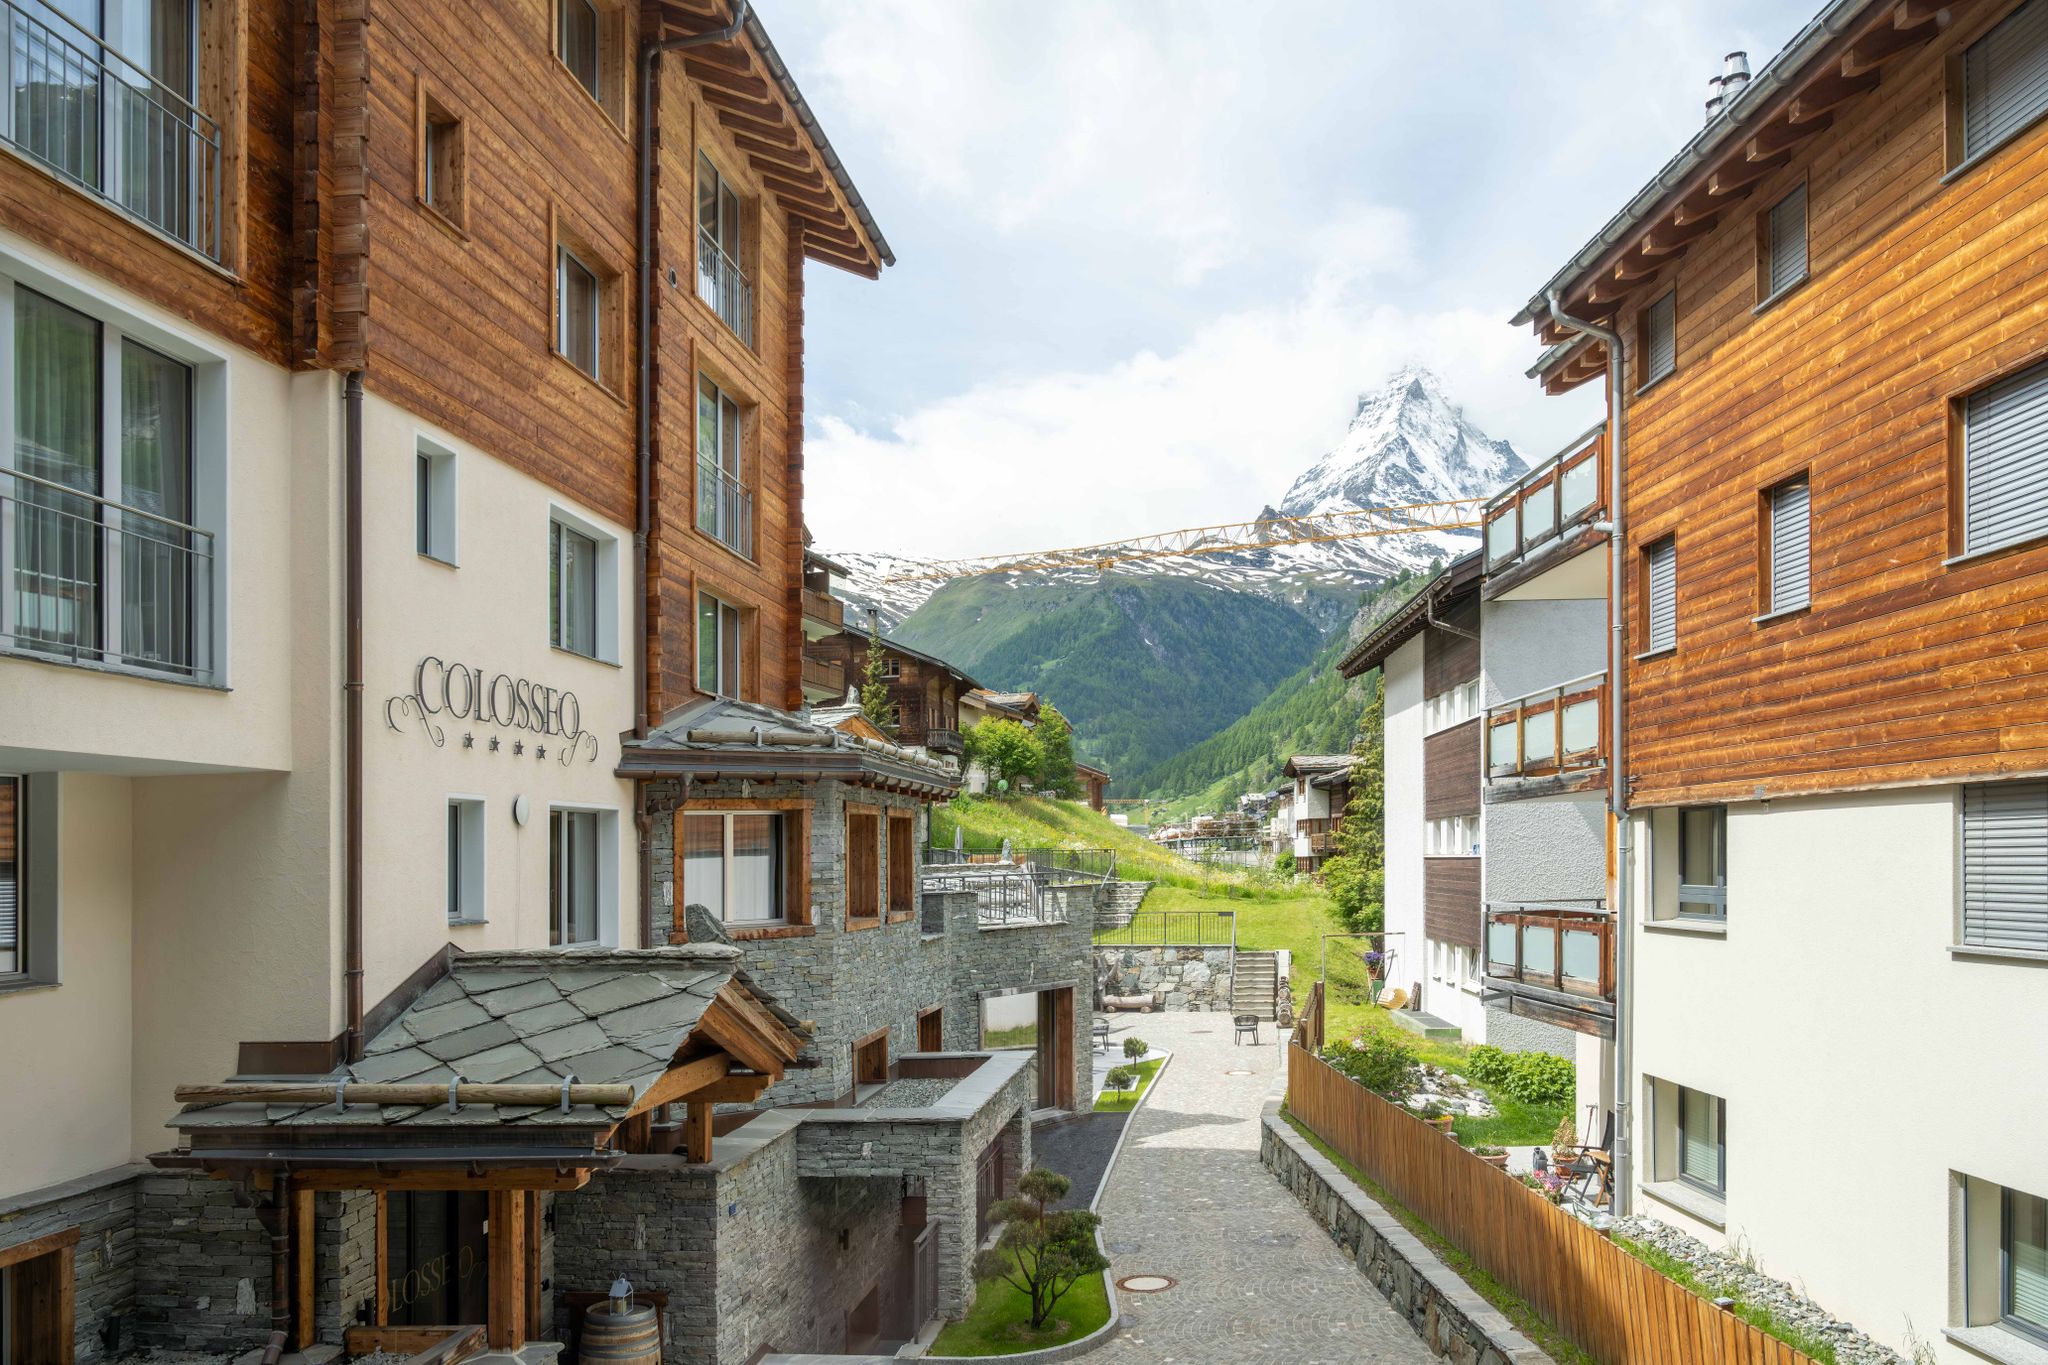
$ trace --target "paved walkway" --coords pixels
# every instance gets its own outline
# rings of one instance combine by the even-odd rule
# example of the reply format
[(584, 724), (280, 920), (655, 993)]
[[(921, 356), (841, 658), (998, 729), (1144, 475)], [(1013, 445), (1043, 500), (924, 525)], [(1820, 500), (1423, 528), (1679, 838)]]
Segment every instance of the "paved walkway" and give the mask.
[(1261, 1046), (1235, 1046), (1227, 1013), (1115, 1015), (1113, 1045), (1132, 1032), (1175, 1053), (1139, 1110), (1099, 1206), (1116, 1278), (1146, 1274), (1170, 1276), (1178, 1285), (1155, 1294), (1118, 1292), (1126, 1316), (1114, 1338), (1085, 1359), (1115, 1365), (1423, 1365), (1436, 1359), (1258, 1159), (1260, 1113), (1281, 1060), (1273, 1025), (1261, 1024)]

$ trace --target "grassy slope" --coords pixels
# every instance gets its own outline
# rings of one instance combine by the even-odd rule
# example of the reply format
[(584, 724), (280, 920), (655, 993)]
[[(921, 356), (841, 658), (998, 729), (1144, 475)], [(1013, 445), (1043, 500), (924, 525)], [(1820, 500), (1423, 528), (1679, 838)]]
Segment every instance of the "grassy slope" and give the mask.
[(1015, 847), (1115, 848), (1121, 875), (1127, 880), (1152, 880), (1221, 897), (1272, 896), (1284, 886), (1273, 878), (1239, 870), (1207, 867), (1176, 856), (1080, 803), (1037, 798), (1002, 801), (964, 797), (934, 809), (932, 840), (938, 847), (952, 846), (956, 828), (965, 830), (967, 848), (994, 851), (1006, 838)]
[(1322, 634), (1307, 617), (1287, 604), (1195, 581), (1110, 576), (1084, 583), (987, 577), (956, 580), (937, 592), (894, 632), (902, 642), (947, 658), (990, 687), (1036, 691), (1052, 700), (1074, 723), (1079, 757), (1106, 766), (1122, 790), (1143, 790), (1146, 771), (1226, 727), (1315, 656)]

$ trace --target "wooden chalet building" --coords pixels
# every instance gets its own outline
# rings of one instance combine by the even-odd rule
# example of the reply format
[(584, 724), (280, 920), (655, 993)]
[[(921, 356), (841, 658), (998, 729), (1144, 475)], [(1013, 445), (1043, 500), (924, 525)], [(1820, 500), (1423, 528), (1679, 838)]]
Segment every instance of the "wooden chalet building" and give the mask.
[[(880, 675), (889, 692), (891, 732), (899, 742), (940, 754), (960, 756), (964, 699), (980, 687), (970, 676), (946, 661), (882, 636)], [(806, 656), (845, 677), (849, 686), (857, 690), (864, 680), (872, 637), (861, 629), (846, 629), (809, 643)]]
[[(1611, 668), (1623, 717), (1622, 752), (1608, 756), (1626, 806), (1615, 887), (1627, 980), (1618, 1149), (1624, 1204), (1745, 1252), (1897, 1351), (1957, 1364), (2048, 1360), (2048, 884), (2048, 273), (2048, 0), (1931, 4), (1837, 0), (1753, 76), (1732, 61), (1702, 129), (1618, 212), (1586, 206), (1599, 232), (1534, 293), (1520, 314), (1546, 348), (1532, 374), (1551, 392), (1605, 380), (1620, 497), (1612, 507), (1622, 634)], [(1901, 1076), (1939, 1075), (1932, 1102), (1873, 1131), (1871, 1115), (1898, 1112)]]

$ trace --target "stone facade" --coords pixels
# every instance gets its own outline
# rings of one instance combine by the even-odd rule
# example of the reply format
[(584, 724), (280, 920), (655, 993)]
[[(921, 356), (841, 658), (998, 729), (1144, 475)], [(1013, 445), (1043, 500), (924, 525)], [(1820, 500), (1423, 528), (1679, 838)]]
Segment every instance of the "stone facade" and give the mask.
[(1106, 994), (1126, 996), (1148, 994), (1157, 989), (1166, 991), (1164, 1008), (1194, 1011), (1229, 1011), (1233, 976), (1233, 950), (1227, 947), (1133, 947), (1096, 949), (1097, 978)]
[(80, 1236), (74, 1248), (74, 1348), (77, 1365), (88, 1365), (132, 1344), (136, 1312), (136, 1213), (139, 1178), (146, 1168), (129, 1165), (0, 1201), (0, 1250), (77, 1228)]
[(321, 1192), (316, 1198), (316, 1334), (322, 1342), (339, 1342), (344, 1327), (370, 1318), (375, 1306), (377, 1237), (376, 1196), (369, 1191)]
[(270, 1235), (256, 1209), (241, 1201), (237, 1183), (203, 1176), (152, 1171), (136, 1181), (136, 1342), (165, 1350), (239, 1353), (266, 1339), (271, 1323), (272, 1261)]

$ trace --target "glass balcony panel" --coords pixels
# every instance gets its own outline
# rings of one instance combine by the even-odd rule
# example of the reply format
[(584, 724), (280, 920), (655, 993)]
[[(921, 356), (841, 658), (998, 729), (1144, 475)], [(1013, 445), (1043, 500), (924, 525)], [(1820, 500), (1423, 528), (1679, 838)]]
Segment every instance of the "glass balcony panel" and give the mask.
[(1526, 925), (1522, 931), (1524, 976), (1548, 977), (1555, 974), (1557, 963), (1556, 931), (1547, 925)]
[(1523, 725), (1523, 755), (1525, 768), (1547, 765), (1556, 760), (1556, 717), (1548, 710), (1525, 717)]
[(1495, 975), (1512, 976), (1515, 965), (1515, 939), (1517, 928), (1512, 922), (1492, 921), (1487, 926), (1488, 971)]
[(1567, 704), (1564, 708), (1563, 720), (1564, 748), (1566, 753), (1581, 753), (1597, 748), (1599, 740), (1600, 704), (1598, 698), (1588, 698)]
[(1488, 561), (1497, 563), (1514, 555), (1518, 548), (1518, 525), (1516, 511), (1511, 508), (1489, 523), (1486, 529)]
[(1491, 726), (1488, 733), (1489, 767), (1496, 771), (1505, 770), (1512, 771), (1517, 763), (1515, 742), (1516, 726), (1510, 723)]
[(1528, 495), (1522, 504), (1522, 515), (1525, 539), (1531, 542), (1542, 540), (1552, 534), (1556, 528), (1556, 513), (1555, 490), (1551, 485), (1547, 485)]
[(1562, 936), (1563, 974), (1568, 979), (1594, 985), (1598, 984), (1600, 977), (1600, 939), (1597, 933), (1567, 929)]

